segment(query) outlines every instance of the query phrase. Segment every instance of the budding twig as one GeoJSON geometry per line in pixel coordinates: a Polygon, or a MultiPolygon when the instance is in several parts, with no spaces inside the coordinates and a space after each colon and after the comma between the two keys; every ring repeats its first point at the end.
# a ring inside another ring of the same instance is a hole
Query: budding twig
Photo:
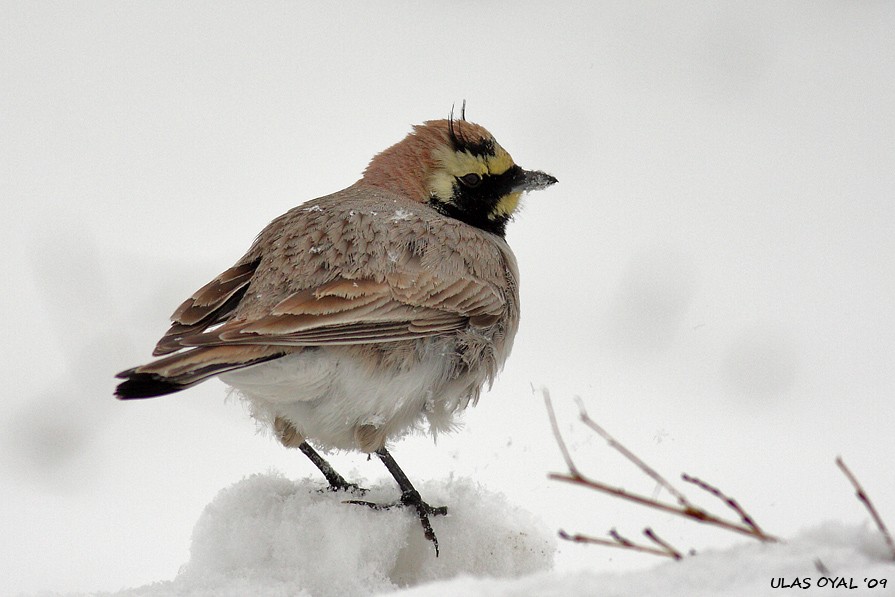
{"type": "Polygon", "coordinates": [[[608,534],[611,538],[616,541],[620,544],[626,546],[633,546],[634,544],[633,542],[622,536],[621,536],[615,528],[611,528],[608,534]]]}
{"type": "Polygon", "coordinates": [[[670,544],[658,537],[658,536],[651,528],[647,527],[643,532],[650,540],[659,545],[672,556],[674,560],[679,560],[683,558],[682,554],[675,549],[670,544]]]}
{"type": "MultiPolygon", "coordinates": [[[[704,482],[689,476],[686,479],[723,500],[730,507],[740,515],[740,522],[733,522],[716,516],[699,507],[694,505],[659,474],[617,441],[590,418],[580,400],[579,405],[581,420],[590,428],[607,440],[610,445],[671,493],[677,500],[678,504],[670,504],[657,499],[629,492],[619,487],[612,486],[590,478],[581,473],[574,462],[559,430],[549,393],[544,389],[543,394],[553,432],[559,446],[568,469],[568,473],[550,473],[548,478],[582,486],[631,502],[748,536],[763,542],[777,542],[779,539],[762,531],[754,521],[745,512],[736,501],[704,482]]],[[[603,544],[609,540],[590,541],[594,538],[587,538],[586,542],[603,544]]],[[[620,540],[616,539],[614,544],[624,545],[620,540]]]]}
{"type": "Polygon", "coordinates": [[[861,485],[857,479],[844,462],[841,456],[836,457],[836,464],[851,483],[855,489],[857,498],[862,502],[870,514],[883,537],[892,555],[892,559],[895,560],[895,542],[878,512],[861,485]]]}
{"type": "Polygon", "coordinates": [[[750,515],[748,515],[735,499],[726,495],[717,488],[698,478],[683,473],[681,476],[683,481],[691,483],[713,495],[722,501],[739,515],[743,524],[752,529],[757,533],[764,534],[750,515]]]}
{"type": "Polygon", "coordinates": [[[651,532],[648,528],[643,531],[650,539],[660,546],[659,548],[641,544],[637,544],[629,540],[622,537],[613,529],[610,533],[612,540],[595,537],[579,534],[571,535],[562,530],[559,531],[560,538],[573,542],[593,544],[639,552],[664,557],[668,557],[677,560],[682,559],[682,555],[667,543],[657,538],[654,533],[651,535],[646,533],[651,532]]]}

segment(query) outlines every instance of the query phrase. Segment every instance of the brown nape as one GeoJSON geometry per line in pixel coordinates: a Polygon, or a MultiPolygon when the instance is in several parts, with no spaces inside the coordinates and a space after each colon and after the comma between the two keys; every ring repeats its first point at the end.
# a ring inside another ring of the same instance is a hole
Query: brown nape
{"type": "MultiPolygon", "coordinates": [[[[388,190],[422,203],[429,200],[428,179],[436,165],[432,152],[438,148],[448,148],[453,150],[450,134],[451,121],[445,119],[428,121],[421,125],[414,126],[412,132],[401,141],[376,155],[365,170],[362,180],[366,184],[388,190]]],[[[481,126],[471,122],[454,120],[453,123],[454,131],[461,136],[474,142],[491,138],[490,133],[481,126]]]]}

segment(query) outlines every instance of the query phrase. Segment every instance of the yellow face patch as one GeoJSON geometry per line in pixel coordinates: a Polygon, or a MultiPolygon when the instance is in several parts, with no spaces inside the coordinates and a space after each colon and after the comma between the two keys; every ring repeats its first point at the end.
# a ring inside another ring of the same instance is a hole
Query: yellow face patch
{"type": "Polygon", "coordinates": [[[511,216],[518,208],[522,192],[514,192],[508,194],[501,198],[499,202],[495,206],[491,216],[492,219],[496,219],[511,216]]]}
{"type": "MultiPolygon", "coordinates": [[[[504,173],[515,165],[511,156],[499,145],[495,141],[494,146],[494,155],[483,156],[475,155],[467,151],[455,151],[449,148],[440,148],[434,152],[433,156],[440,167],[435,170],[430,179],[429,184],[430,193],[441,202],[449,203],[454,193],[454,187],[457,178],[473,173],[483,176],[488,175],[498,176],[504,173]]],[[[496,207],[502,214],[510,215],[518,205],[520,193],[513,193],[501,199],[496,207]]]]}

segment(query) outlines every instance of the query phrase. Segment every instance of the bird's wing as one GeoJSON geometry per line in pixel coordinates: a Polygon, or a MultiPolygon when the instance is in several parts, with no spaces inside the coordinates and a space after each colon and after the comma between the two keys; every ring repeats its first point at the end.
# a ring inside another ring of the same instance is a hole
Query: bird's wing
{"type": "Polygon", "coordinates": [[[221,274],[182,304],[172,316],[173,324],[156,348],[156,355],[167,354],[186,347],[246,344],[280,346],[304,346],[387,342],[426,337],[473,326],[489,326],[505,314],[512,289],[508,286],[508,258],[489,236],[422,206],[390,200],[371,206],[368,192],[352,188],[293,209],[268,225],[239,264],[221,274]]]}
{"type": "Polygon", "coordinates": [[[210,327],[228,319],[245,293],[258,265],[259,259],[245,263],[241,263],[223,272],[210,282],[198,290],[178,307],[171,317],[172,325],[156,345],[153,354],[159,356],[175,352],[183,347],[182,339],[202,334],[210,327]]]}
{"type": "Polygon", "coordinates": [[[181,346],[200,346],[238,344],[254,344],[292,346],[363,344],[405,340],[440,334],[461,329],[469,325],[486,326],[497,320],[504,308],[504,300],[499,290],[484,282],[467,276],[446,279],[429,272],[420,270],[414,273],[403,272],[386,275],[384,280],[339,278],[314,288],[295,292],[277,304],[268,314],[253,320],[234,319],[209,332],[188,336],[178,340],[181,346]]]}

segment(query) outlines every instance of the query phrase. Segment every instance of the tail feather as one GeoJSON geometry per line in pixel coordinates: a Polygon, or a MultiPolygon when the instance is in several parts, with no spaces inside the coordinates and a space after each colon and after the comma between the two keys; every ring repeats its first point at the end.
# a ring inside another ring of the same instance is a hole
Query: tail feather
{"type": "Polygon", "coordinates": [[[182,384],[155,374],[123,372],[116,377],[126,379],[116,387],[115,394],[118,398],[124,400],[148,398],[170,394],[183,390],[193,384],[182,384]]]}
{"type": "Polygon", "coordinates": [[[247,346],[218,346],[192,349],[119,373],[116,377],[126,380],[117,386],[115,395],[122,400],[149,398],[178,392],[224,372],[242,368],[278,358],[285,354],[283,347],[247,346]]]}

